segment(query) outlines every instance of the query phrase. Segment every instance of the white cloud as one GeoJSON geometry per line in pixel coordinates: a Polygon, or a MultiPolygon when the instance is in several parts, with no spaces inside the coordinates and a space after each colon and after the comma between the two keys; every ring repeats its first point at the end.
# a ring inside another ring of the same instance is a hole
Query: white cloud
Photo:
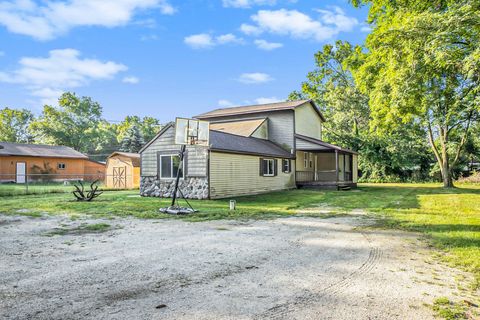
{"type": "Polygon", "coordinates": [[[366,25],[365,25],[361,27],[360,31],[363,32],[368,33],[372,31],[372,28],[370,26],[366,25]]]}
{"type": "Polygon", "coordinates": [[[262,33],[263,32],[261,28],[248,24],[242,24],[240,27],[240,31],[248,35],[258,35],[262,33]]]}
{"type": "Polygon", "coordinates": [[[29,90],[31,95],[40,98],[43,103],[50,103],[53,99],[58,98],[58,94],[67,89],[79,87],[87,85],[94,80],[104,80],[111,79],[118,73],[128,69],[125,65],[109,61],[104,62],[93,59],[82,58],[79,51],[72,49],[51,50],[48,57],[25,57],[20,59],[19,64],[19,68],[10,72],[0,72],[0,82],[24,85],[29,90]]]}
{"type": "Polygon", "coordinates": [[[224,7],[243,8],[249,8],[255,5],[274,5],[276,4],[276,0],[223,0],[222,2],[224,7]]]}
{"type": "Polygon", "coordinates": [[[256,99],[255,98],[255,103],[260,104],[267,104],[279,102],[283,101],[275,97],[261,97],[256,99]]]}
{"type": "Polygon", "coordinates": [[[244,42],[244,40],[230,33],[228,34],[221,35],[216,37],[216,42],[219,44],[226,44],[230,43],[235,44],[243,44],[244,42]]]}
{"type": "Polygon", "coordinates": [[[214,37],[207,33],[197,34],[188,36],[184,38],[185,45],[186,44],[194,49],[206,49],[211,48],[218,45],[233,44],[243,44],[244,40],[230,33],[221,35],[214,37]]]}
{"type": "Polygon", "coordinates": [[[218,101],[218,106],[221,107],[225,108],[226,107],[230,107],[234,105],[231,101],[223,99],[218,101]]]}
{"type": "Polygon", "coordinates": [[[123,83],[134,84],[136,84],[140,82],[139,78],[138,78],[134,76],[126,76],[128,77],[124,77],[122,80],[123,83]]]}
{"type": "Polygon", "coordinates": [[[258,48],[262,50],[269,51],[277,49],[283,47],[283,44],[281,43],[268,42],[268,41],[261,39],[257,40],[254,41],[258,48]]]}
{"type": "Polygon", "coordinates": [[[318,41],[322,41],[331,38],[341,32],[345,32],[350,31],[358,24],[358,20],[352,17],[347,16],[339,7],[333,7],[332,10],[316,10],[321,14],[317,21],[310,16],[296,10],[288,10],[284,9],[276,10],[261,10],[251,17],[254,24],[242,24],[240,30],[246,34],[251,35],[257,35],[263,33],[268,33],[289,36],[293,38],[304,39],[312,39],[318,41]]]}
{"type": "Polygon", "coordinates": [[[195,49],[201,49],[210,48],[214,46],[215,45],[214,40],[211,35],[204,33],[202,34],[191,35],[186,37],[185,36],[184,42],[191,47],[195,49]]]}
{"type": "Polygon", "coordinates": [[[31,0],[11,0],[0,2],[0,25],[4,25],[10,32],[29,36],[41,40],[49,40],[66,33],[73,28],[83,26],[94,26],[113,27],[125,25],[130,22],[135,14],[140,11],[150,9],[157,9],[163,14],[173,14],[176,10],[165,0],[78,0],[56,1],[42,1],[41,5],[31,0]]]}
{"type": "Polygon", "coordinates": [[[260,73],[256,72],[258,73],[245,73],[241,74],[237,81],[239,81],[246,84],[257,84],[269,82],[273,80],[274,80],[271,76],[265,73],[260,73]]]}

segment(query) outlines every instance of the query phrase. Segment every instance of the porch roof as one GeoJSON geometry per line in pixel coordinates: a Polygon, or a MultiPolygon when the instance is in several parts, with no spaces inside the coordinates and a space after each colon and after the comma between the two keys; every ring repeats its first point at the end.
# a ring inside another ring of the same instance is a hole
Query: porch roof
{"type": "Polygon", "coordinates": [[[318,139],[313,138],[305,136],[299,134],[295,134],[296,144],[298,150],[313,151],[337,151],[345,153],[354,154],[358,154],[357,152],[344,148],[331,144],[325,142],[318,139]]]}

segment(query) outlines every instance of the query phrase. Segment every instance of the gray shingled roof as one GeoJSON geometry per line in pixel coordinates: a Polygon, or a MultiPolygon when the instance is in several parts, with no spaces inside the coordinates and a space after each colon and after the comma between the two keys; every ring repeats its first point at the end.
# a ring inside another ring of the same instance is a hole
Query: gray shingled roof
{"type": "Polygon", "coordinates": [[[270,141],[252,137],[246,137],[218,131],[210,130],[210,140],[211,150],[216,151],[222,151],[243,154],[252,154],[256,155],[286,158],[290,158],[294,157],[290,153],[274,143],[270,141]]]}
{"type": "Polygon", "coordinates": [[[207,119],[219,117],[229,116],[236,115],[251,114],[263,112],[279,111],[286,110],[292,110],[306,103],[311,103],[316,111],[324,122],[325,119],[312,100],[299,100],[297,101],[288,101],[275,103],[256,105],[242,106],[218,109],[195,116],[194,118],[201,119],[207,119]]]}
{"type": "Polygon", "coordinates": [[[88,159],[87,156],[69,147],[63,146],[42,145],[28,144],[9,143],[5,142],[0,142],[0,146],[4,147],[0,149],[0,156],[22,156],[45,157],[72,158],[88,159]]]}

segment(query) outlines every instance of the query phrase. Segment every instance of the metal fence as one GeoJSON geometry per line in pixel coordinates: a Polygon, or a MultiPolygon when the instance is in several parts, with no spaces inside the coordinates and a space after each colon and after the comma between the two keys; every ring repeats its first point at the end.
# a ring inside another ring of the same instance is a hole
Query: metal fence
{"type": "Polygon", "coordinates": [[[86,185],[95,182],[103,190],[126,190],[139,188],[139,177],[136,177],[124,171],[120,172],[116,171],[112,174],[59,174],[0,174],[0,197],[5,196],[54,193],[60,193],[71,192],[75,189],[73,184],[78,184],[79,181],[86,185]]]}

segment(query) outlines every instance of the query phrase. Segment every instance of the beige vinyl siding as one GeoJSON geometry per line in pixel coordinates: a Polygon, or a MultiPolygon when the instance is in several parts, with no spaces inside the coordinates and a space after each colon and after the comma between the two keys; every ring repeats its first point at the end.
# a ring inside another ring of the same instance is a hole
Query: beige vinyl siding
{"type": "Polygon", "coordinates": [[[297,150],[296,157],[297,167],[298,171],[314,171],[315,169],[315,154],[310,152],[298,151],[297,150]],[[305,154],[307,157],[307,165],[305,168],[305,154]],[[310,159],[312,161],[312,165],[310,168],[310,159]]]}
{"type": "Polygon", "coordinates": [[[322,138],[322,121],[320,117],[310,102],[305,104],[300,106],[295,109],[295,127],[296,131],[295,133],[310,137],[321,140],[322,138]]]}
{"type": "Polygon", "coordinates": [[[266,112],[262,113],[228,116],[208,119],[211,122],[224,121],[243,120],[259,118],[268,118],[268,139],[283,147],[286,150],[290,152],[294,147],[294,110],[286,110],[284,111],[266,112]]]}
{"type": "MultiPolygon", "coordinates": [[[[173,126],[168,129],[141,153],[141,172],[142,176],[157,176],[157,156],[158,152],[163,152],[170,151],[179,152],[181,147],[180,145],[176,145],[174,139],[174,128],[173,126]]],[[[186,168],[187,176],[203,177],[207,176],[208,150],[204,147],[195,147],[187,146],[187,166],[186,168]]]]}
{"type": "Polygon", "coordinates": [[[215,152],[211,152],[210,157],[210,198],[223,198],[244,195],[255,194],[287,189],[295,188],[295,160],[290,161],[292,165],[290,173],[283,173],[281,166],[281,158],[277,158],[278,172],[277,176],[271,177],[260,176],[259,172],[260,168],[260,156],[243,155],[215,152]]]}
{"type": "Polygon", "coordinates": [[[252,134],[251,136],[257,138],[268,140],[268,120],[265,120],[252,134]]]}

